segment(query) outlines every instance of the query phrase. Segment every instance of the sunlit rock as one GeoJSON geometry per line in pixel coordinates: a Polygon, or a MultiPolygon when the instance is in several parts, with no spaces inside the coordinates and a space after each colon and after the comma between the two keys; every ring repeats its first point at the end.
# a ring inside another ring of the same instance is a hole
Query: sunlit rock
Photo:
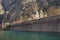
{"type": "Polygon", "coordinates": [[[3,8],[1,4],[1,0],[0,1],[0,15],[4,14],[4,10],[1,8],[3,8]]]}

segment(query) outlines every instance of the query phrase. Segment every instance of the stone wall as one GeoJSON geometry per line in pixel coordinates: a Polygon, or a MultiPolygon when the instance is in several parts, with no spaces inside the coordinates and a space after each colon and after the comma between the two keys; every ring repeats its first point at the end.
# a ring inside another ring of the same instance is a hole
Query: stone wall
{"type": "Polygon", "coordinates": [[[32,21],[26,22],[19,24],[20,23],[16,24],[13,24],[9,26],[9,30],[7,27],[8,30],[17,31],[36,31],[34,32],[38,31],[39,33],[39,31],[46,32],[60,32],[60,16],[56,16],[52,17],[44,18],[41,19],[32,21]]]}

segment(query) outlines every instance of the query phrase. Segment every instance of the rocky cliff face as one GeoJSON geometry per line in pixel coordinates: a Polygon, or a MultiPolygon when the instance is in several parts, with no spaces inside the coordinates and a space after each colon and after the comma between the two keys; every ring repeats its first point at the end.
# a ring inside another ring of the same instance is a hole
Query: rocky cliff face
{"type": "Polygon", "coordinates": [[[0,14],[1,16],[4,12],[5,11],[1,8],[3,8],[1,4],[2,1],[0,0],[0,14]]]}
{"type": "MultiPolygon", "coordinates": [[[[5,12],[4,16],[5,16],[4,19],[9,19],[7,21],[12,22],[12,21],[16,21],[16,19],[19,20],[19,18],[21,19],[22,16],[21,17],[19,17],[20,15],[26,15],[27,14],[27,15],[30,15],[31,13],[34,13],[35,8],[38,8],[36,9],[38,11],[40,10],[40,8],[44,10],[46,9],[45,7],[48,7],[49,5],[59,6],[60,5],[60,0],[2,0],[2,3],[1,3],[3,7],[3,9],[5,12]],[[34,6],[35,5],[36,7],[34,8],[34,7],[32,8],[32,6],[34,6]],[[37,4],[37,6],[36,5],[37,4]],[[26,11],[26,10],[28,10],[26,11]],[[28,13],[30,13],[28,14],[28,13]],[[8,17],[6,18],[6,17],[8,17]],[[25,8],[25,9],[24,9],[25,8]],[[45,9],[44,8],[45,8],[45,9]],[[28,12],[27,11],[28,11],[28,12]],[[32,12],[33,11],[33,12],[32,12]],[[26,13],[26,14],[25,13],[26,13]],[[18,18],[18,19],[17,19],[18,18]]],[[[27,17],[26,16],[23,17],[23,19],[25,18],[26,19],[27,17]]]]}
{"type": "MultiPolygon", "coordinates": [[[[30,10],[30,7],[28,7],[33,5],[32,2],[35,2],[36,0],[13,0],[13,1],[12,0],[8,0],[8,1],[7,0],[2,0],[2,5],[5,12],[7,13],[5,15],[8,16],[8,19],[9,21],[15,21],[17,19],[18,15],[20,15],[21,14],[21,15],[25,15],[25,13],[24,13],[26,8],[28,8],[28,10],[26,12],[29,10],[30,10]],[[25,9],[24,8],[25,8],[25,9]],[[23,12],[23,13],[22,12],[23,12]],[[22,14],[21,13],[22,13],[22,14]]],[[[33,9],[31,8],[31,9],[33,9]]],[[[31,10],[32,11],[32,10],[31,10]]],[[[27,15],[28,15],[28,14],[27,15]]],[[[6,18],[6,17],[5,18],[6,18]]]]}
{"type": "Polygon", "coordinates": [[[44,6],[45,5],[46,6],[47,5],[51,5],[60,6],[60,0],[36,0],[38,1],[40,5],[44,6]],[[44,5],[42,5],[42,4],[43,4],[44,5]]]}
{"type": "Polygon", "coordinates": [[[11,6],[15,4],[15,6],[18,6],[18,4],[21,6],[22,4],[26,4],[30,2],[34,2],[37,1],[40,6],[46,6],[46,5],[55,5],[55,6],[60,6],[60,0],[8,0],[8,1],[7,0],[2,0],[2,6],[7,9],[10,8],[9,6],[11,6]],[[8,8],[7,8],[8,5],[8,8]],[[15,3],[16,3],[16,4],[15,3]],[[17,4],[17,5],[16,5],[17,4]]]}

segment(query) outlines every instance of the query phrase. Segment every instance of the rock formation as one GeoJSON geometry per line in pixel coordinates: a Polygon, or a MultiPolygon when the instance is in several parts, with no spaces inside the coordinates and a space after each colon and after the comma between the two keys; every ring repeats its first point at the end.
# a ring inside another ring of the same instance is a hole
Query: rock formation
{"type": "MultiPolygon", "coordinates": [[[[60,0],[1,0],[1,3],[2,7],[0,7],[4,10],[3,19],[3,23],[7,23],[5,22],[9,23],[8,22],[10,23],[23,22],[31,20],[33,20],[41,18],[41,14],[42,16],[42,18],[49,16],[51,16],[53,14],[51,10],[52,10],[51,7],[52,6],[57,6],[57,8],[55,11],[57,12],[53,12],[59,14],[60,9],[58,9],[60,7],[60,0]],[[41,11],[40,10],[42,10],[42,14],[41,11]],[[56,11],[58,10],[59,10],[59,11],[56,11]],[[38,16],[37,17],[37,15],[38,15],[38,16]]],[[[54,9],[54,8],[53,7],[53,9],[54,9]]]]}

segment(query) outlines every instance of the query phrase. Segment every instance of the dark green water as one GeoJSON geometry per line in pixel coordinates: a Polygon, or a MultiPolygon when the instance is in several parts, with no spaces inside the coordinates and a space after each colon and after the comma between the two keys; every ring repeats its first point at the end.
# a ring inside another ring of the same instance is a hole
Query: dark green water
{"type": "Polygon", "coordinates": [[[60,33],[52,33],[40,32],[20,32],[8,31],[0,31],[0,40],[60,40],[60,33]]]}

